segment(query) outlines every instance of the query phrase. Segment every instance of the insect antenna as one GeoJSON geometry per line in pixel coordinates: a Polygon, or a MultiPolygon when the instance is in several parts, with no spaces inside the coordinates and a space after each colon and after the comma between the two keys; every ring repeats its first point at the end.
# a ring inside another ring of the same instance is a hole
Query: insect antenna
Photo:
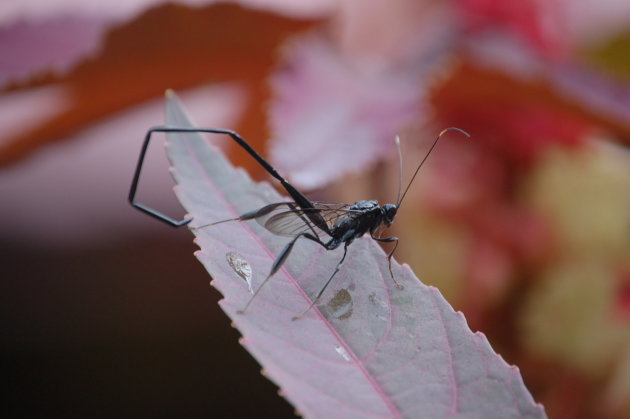
{"type": "MultiPolygon", "coordinates": [[[[428,158],[442,136],[449,131],[458,131],[470,139],[470,134],[463,130],[455,127],[450,127],[441,131],[416,169],[404,192],[400,196],[400,188],[399,191],[399,198],[396,205],[397,208],[400,207],[401,203],[409,189],[420,169],[428,158]]],[[[402,183],[402,159],[398,137],[396,140],[401,161],[400,167],[401,173],[399,187],[402,183]]]]}
{"type": "Polygon", "coordinates": [[[399,135],[395,137],[395,142],[397,149],[399,160],[399,179],[398,192],[396,201],[397,203],[397,207],[398,207],[401,200],[402,187],[403,167],[402,169],[403,162],[401,148],[399,135]]]}

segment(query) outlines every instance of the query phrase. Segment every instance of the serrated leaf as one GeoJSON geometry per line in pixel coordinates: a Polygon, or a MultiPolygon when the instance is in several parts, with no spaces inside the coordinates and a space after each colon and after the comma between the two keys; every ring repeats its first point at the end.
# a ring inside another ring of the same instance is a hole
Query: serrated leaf
{"type": "MultiPolygon", "coordinates": [[[[453,310],[436,288],[423,285],[408,267],[394,264],[394,273],[406,289],[397,289],[389,276],[385,254],[373,240],[362,238],[351,245],[345,263],[318,305],[300,320],[292,321],[292,316],[301,312],[330,275],[342,255],[342,250],[326,251],[320,246],[306,240],[298,242],[284,266],[265,286],[245,314],[236,314],[252,295],[245,280],[250,275],[255,290],[267,274],[276,255],[289,239],[273,235],[254,222],[230,222],[194,231],[200,249],[196,255],[214,279],[211,283],[225,296],[220,305],[243,335],[242,343],[262,365],[264,373],[281,388],[281,393],[307,418],[353,417],[438,418],[448,417],[477,418],[546,417],[543,408],[534,402],[516,367],[510,366],[494,352],[483,334],[470,332],[462,314],[453,310]]],[[[197,134],[169,135],[167,147],[179,199],[198,225],[233,217],[266,204],[284,199],[268,184],[255,184],[244,171],[232,167],[218,150],[197,134]]],[[[192,125],[175,96],[169,93],[167,103],[167,121],[169,125],[185,127],[192,125]]]]}

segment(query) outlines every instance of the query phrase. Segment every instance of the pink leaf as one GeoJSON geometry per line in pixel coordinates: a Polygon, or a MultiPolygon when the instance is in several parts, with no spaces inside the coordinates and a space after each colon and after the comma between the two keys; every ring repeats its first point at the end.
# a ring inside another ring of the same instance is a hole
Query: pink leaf
{"type": "MultiPolygon", "coordinates": [[[[12,82],[22,83],[27,81],[32,77],[50,72],[63,76],[88,57],[97,55],[107,33],[111,28],[129,21],[147,10],[170,2],[166,0],[117,0],[105,2],[88,2],[81,0],[67,0],[31,1],[26,0],[11,2],[0,2],[0,89],[12,82]]],[[[321,16],[330,12],[336,0],[305,0],[298,2],[287,0],[232,0],[232,2],[248,7],[271,11],[290,16],[321,16]]],[[[176,0],[171,2],[187,5],[191,7],[200,7],[219,2],[218,0],[176,0]]]]}
{"type": "Polygon", "coordinates": [[[273,83],[275,97],[271,107],[270,118],[274,136],[270,152],[273,161],[300,187],[311,189],[319,187],[337,178],[345,172],[355,172],[376,161],[392,148],[394,136],[407,125],[418,119],[425,89],[418,73],[400,68],[386,71],[363,68],[344,59],[329,42],[315,36],[309,36],[293,42],[287,50],[287,59],[284,67],[274,76],[273,83]]]}
{"type": "MultiPolygon", "coordinates": [[[[211,283],[225,296],[220,305],[243,335],[242,343],[262,365],[264,374],[281,387],[281,393],[306,417],[422,417],[433,418],[546,417],[542,406],[536,404],[524,384],[517,368],[510,366],[493,351],[484,335],[470,331],[462,314],[453,310],[436,288],[423,285],[408,267],[394,264],[394,273],[406,289],[397,289],[389,276],[386,258],[380,247],[367,237],[357,240],[349,249],[346,262],[317,306],[299,321],[290,318],[304,309],[338,263],[342,251],[327,251],[312,242],[299,241],[283,267],[265,286],[245,314],[237,314],[251,295],[247,278],[256,290],[269,271],[273,259],[289,239],[273,235],[255,222],[231,222],[195,231],[200,249],[196,255],[214,279],[211,283]]],[[[167,147],[180,201],[194,218],[193,226],[232,217],[282,198],[267,184],[255,184],[243,170],[234,169],[220,152],[195,133],[170,135],[167,147]]],[[[192,126],[174,95],[168,95],[167,120],[169,125],[192,126]]]]}
{"type": "Polygon", "coordinates": [[[108,25],[106,20],[101,17],[80,17],[61,16],[40,22],[19,22],[7,27],[0,28],[0,49],[2,53],[0,60],[0,87],[10,82],[20,82],[27,81],[33,75],[44,72],[66,73],[79,62],[95,52],[101,44],[102,34],[108,25]]]}

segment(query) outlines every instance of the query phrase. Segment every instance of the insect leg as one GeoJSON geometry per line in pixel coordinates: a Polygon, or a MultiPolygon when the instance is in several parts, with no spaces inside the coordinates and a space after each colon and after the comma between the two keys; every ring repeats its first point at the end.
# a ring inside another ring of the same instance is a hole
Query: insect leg
{"type": "Polygon", "coordinates": [[[292,239],[283,249],[276,258],[271,268],[270,272],[246,304],[242,310],[238,310],[238,314],[243,314],[260,291],[267,282],[282,266],[288,257],[294,245],[299,238],[304,237],[313,241],[323,246],[326,246],[320,239],[307,232],[299,234],[292,239]]]}
{"type": "Polygon", "coordinates": [[[398,289],[404,289],[404,286],[398,282],[395,278],[393,274],[392,267],[392,258],[394,253],[397,248],[399,243],[399,239],[393,236],[391,237],[382,238],[371,235],[371,238],[379,242],[386,243],[395,242],[394,248],[390,251],[387,258],[389,266],[389,270],[391,277],[395,284],[398,289]]]}
{"type": "Polygon", "coordinates": [[[295,203],[291,202],[281,202],[269,204],[258,209],[250,211],[239,216],[239,217],[221,220],[216,222],[206,224],[199,226],[191,227],[191,229],[196,230],[211,226],[231,221],[244,221],[251,220],[267,215],[277,208],[284,205],[289,207],[295,203]]]}
{"type": "MultiPolygon", "coordinates": [[[[248,144],[246,140],[237,133],[231,130],[210,128],[178,127],[170,126],[154,126],[146,134],[133,180],[129,196],[129,200],[132,205],[142,211],[176,228],[189,223],[192,219],[186,219],[177,221],[155,210],[135,201],[135,196],[142,166],[150,139],[152,133],[156,132],[173,133],[192,133],[196,132],[205,133],[223,134],[227,135],[235,141],[267,171],[272,176],[279,181],[298,206],[303,209],[311,208],[315,208],[312,202],[278,173],[275,168],[248,144]]],[[[317,211],[307,213],[306,215],[310,221],[323,231],[329,234],[329,228],[325,220],[317,211]]]]}
{"type": "MultiPolygon", "coordinates": [[[[136,201],[135,198],[142,168],[146,155],[152,134],[155,132],[171,133],[200,132],[220,134],[226,134],[233,138],[251,154],[265,169],[269,171],[269,167],[273,168],[261,157],[239,136],[235,132],[223,129],[203,128],[192,128],[161,126],[156,126],[149,129],[146,134],[142,145],[141,150],[132,181],[128,198],[131,205],[153,217],[162,221],[174,227],[180,227],[189,223],[193,218],[182,219],[178,221],[156,210],[136,201]]],[[[274,171],[269,173],[278,179],[279,175],[274,171]]]]}
{"type": "Polygon", "coordinates": [[[146,134],[142,145],[141,150],[135,170],[128,198],[131,205],[141,211],[174,227],[180,227],[187,224],[192,220],[191,218],[179,220],[176,220],[156,210],[136,201],[135,197],[142,168],[151,137],[152,133],[159,130],[156,128],[151,128],[146,134]]]}
{"type": "MultiPolygon", "coordinates": [[[[190,132],[222,133],[230,136],[235,141],[249,154],[272,176],[277,179],[299,207],[303,209],[311,208],[315,208],[312,202],[278,173],[274,167],[269,163],[247,143],[247,141],[234,131],[218,129],[192,128],[185,131],[190,132]]],[[[309,212],[306,215],[315,225],[323,231],[329,234],[329,227],[319,212],[309,212]]],[[[167,132],[182,130],[182,128],[172,127],[159,127],[167,132]]]]}
{"type": "Polygon", "coordinates": [[[323,294],[325,290],[331,282],[333,278],[339,270],[345,259],[346,258],[347,250],[349,244],[347,241],[344,246],[344,251],[343,255],[341,259],[337,265],[334,271],[321,289],[315,297],[310,304],[303,312],[296,316],[292,317],[292,320],[297,320],[304,316],[318,301],[323,294]]]}

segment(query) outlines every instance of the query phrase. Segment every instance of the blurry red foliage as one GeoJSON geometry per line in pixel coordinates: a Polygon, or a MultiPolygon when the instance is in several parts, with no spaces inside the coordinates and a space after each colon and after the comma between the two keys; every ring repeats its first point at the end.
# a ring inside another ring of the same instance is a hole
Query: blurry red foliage
{"type": "MultiPolygon", "coordinates": [[[[133,21],[111,30],[105,40],[99,55],[81,64],[64,77],[51,76],[35,78],[31,84],[8,86],[6,92],[41,84],[62,83],[70,88],[73,98],[72,107],[41,125],[31,127],[15,137],[6,139],[0,146],[0,166],[14,163],[44,144],[61,141],[71,134],[115,113],[162,94],[168,88],[183,89],[210,82],[237,81],[245,86],[250,100],[239,126],[233,127],[252,142],[257,149],[264,149],[263,144],[266,138],[266,116],[260,103],[265,103],[270,95],[265,81],[274,64],[276,47],[287,37],[312,26],[316,21],[294,19],[265,12],[248,9],[232,4],[217,4],[201,9],[195,9],[174,5],[167,5],[149,10],[133,21]]],[[[248,159],[236,163],[249,166],[248,159]]]]}
{"type": "Polygon", "coordinates": [[[563,22],[562,15],[563,10],[561,1],[553,0],[546,1],[534,0],[511,1],[489,0],[457,0],[456,2],[460,10],[464,14],[466,29],[474,31],[489,28],[502,28],[519,37],[549,59],[556,59],[563,58],[567,53],[567,30],[561,26],[563,22]]]}

